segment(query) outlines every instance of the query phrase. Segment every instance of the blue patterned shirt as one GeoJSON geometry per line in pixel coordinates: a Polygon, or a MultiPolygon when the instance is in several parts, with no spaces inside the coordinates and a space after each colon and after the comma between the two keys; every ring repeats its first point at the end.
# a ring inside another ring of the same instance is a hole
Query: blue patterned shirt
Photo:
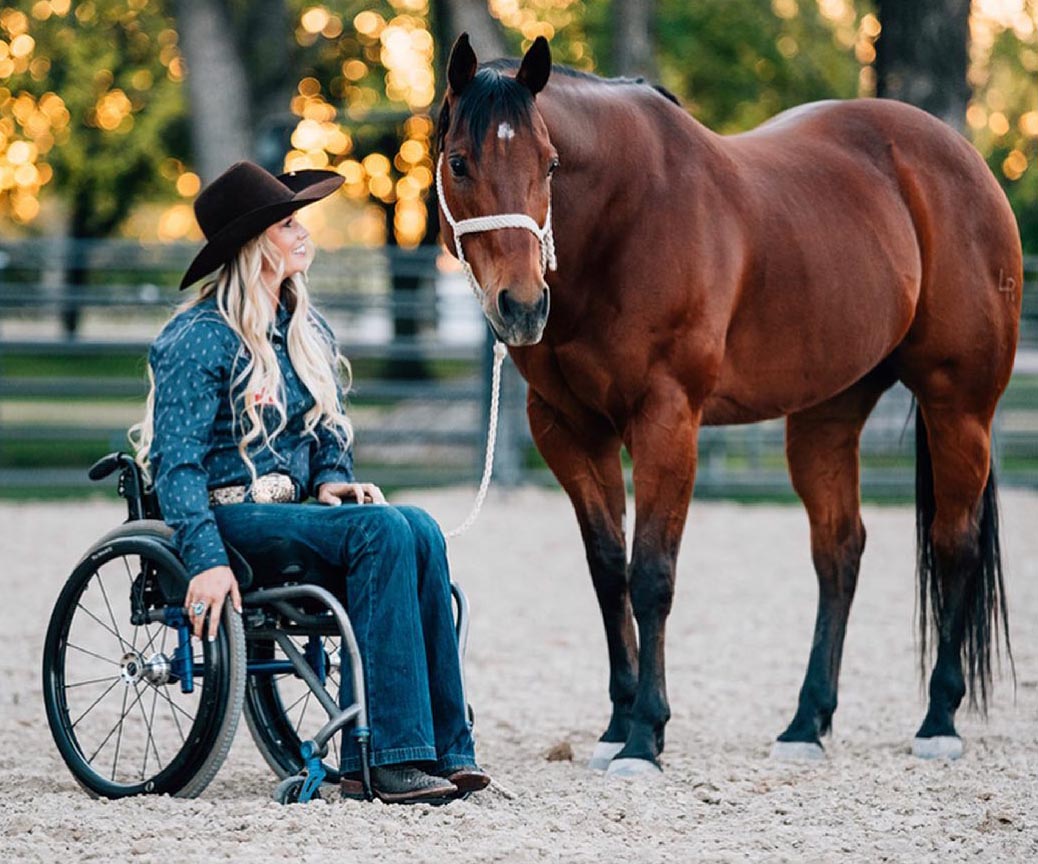
{"type": "MultiPolygon", "coordinates": [[[[231,383],[248,361],[240,339],[221,316],[214,298],[209,299],[173,317],[160,332],[148,354],[155,381],[154,432],[150,453],[150,472],[165,521],[175,529],[174,540],[191,576],[211,567],[229,564],[208,499],[208,489],[251,483],[251,475],[237,449],[230,398],[231,383]]],[[[248,451],[258,476],[275,472],[289,475],[295,483],[298,499],[314,495],[322,482],[352,482],[353,452],[343,448],[333,433],[319,424],[313,434],[304,433],[304,417],[315,401],[292,367],[285,338],[291,313],[281,305],[270,336],[282,373],[287,425],[268,446],[256,441],[248,451]]],[[[274,408],[263,408],[266,429],[274,429],[278,418],[274,408]]],[[[331,342],[334,338],[326,322],[314,313],[316,322],[331,342]]]]}

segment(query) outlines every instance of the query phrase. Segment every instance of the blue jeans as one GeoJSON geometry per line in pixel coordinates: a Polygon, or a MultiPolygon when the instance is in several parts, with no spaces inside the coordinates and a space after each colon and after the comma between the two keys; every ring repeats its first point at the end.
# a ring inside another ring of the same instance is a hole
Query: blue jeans
{"type": "MultiPolygon", "coordinates": [[[[403,506],[345,503],[339,507],[316,504],[265,504],[243,503],[213,508],[222,538],[241,552],[253,566],[261,565],[265,555],[287,544],[301,544],[327,565],[321,582],[344,600],[363,658],[371,740],[371,764],[376,766],[407,762],[435,762],[433,770],[444,772],[475,763],[473,742],[467,720],[453,612],[445,541],[437,523],[421,509],[403,506]]],[[[359,771],[361,761],[354,742],[343,739],[342,771],[359,771]]]]}

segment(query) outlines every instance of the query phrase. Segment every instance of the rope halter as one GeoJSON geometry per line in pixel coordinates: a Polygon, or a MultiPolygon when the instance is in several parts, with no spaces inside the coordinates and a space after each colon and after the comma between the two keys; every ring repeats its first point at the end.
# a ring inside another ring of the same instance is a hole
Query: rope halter
{"type": "Polygon", "coordinates": [[[557,267],[554,238],[551,222],[551,205],[550,194],[544,225],[540,226],[527,214],[517,213],[480,216],[456,221],[451,213],[445,197],[442,177],[444,156],[441,151],[436,166],[436,189],[440,208],[453,231],[456,256],[463,266],[470,285],[477,298],[482,302],[485,294],[465,256],[461,239],[465,235],[507,228],[522,228],[532,232],[539,242],[542,277],[549,269],[555,271],[557,267]]]}

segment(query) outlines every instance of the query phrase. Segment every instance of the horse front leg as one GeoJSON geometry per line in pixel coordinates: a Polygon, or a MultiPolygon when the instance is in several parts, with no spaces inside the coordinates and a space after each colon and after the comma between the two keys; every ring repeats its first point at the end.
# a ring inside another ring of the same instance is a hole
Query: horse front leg
{"type": "Polygon", "coordinates": [[[590,417],[582,419],[579,435],[572,424],[530,389],[528,403],[530,426],[536,445],[572,502],[584,542],[589,569],[602,615],[609,659],[609,694],[612,705],[610,721],[594,750],[589,766],[596,770],[605,770],[613,756],[621,749],[629,734],[631,709],[635,698],[637,647],[627,581],[626,543],[623,528],[626,493],[619,455],[620,441],[614,432],[590,417]]]}
{"type": "Polygon", "coordinates": [[[643,401],[640,412],[629,424],[627,441],[634,463],[636,522],[629,576],[631,602],[638,628],[639,646],[638,686],[625,745],[609,765],[608,774],[624,776],[660,771],[658,758],[664,747],[664,728],[670,716],[665,674],[665,624],[672,605],[678,551],[694,483],[700,414],[676,382],[659,383],[643,401]]]}

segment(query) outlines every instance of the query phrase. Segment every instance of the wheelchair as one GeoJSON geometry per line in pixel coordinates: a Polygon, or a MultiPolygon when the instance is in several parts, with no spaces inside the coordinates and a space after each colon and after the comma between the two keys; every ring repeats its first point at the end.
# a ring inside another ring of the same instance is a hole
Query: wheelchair
{"type": "MultiPolygon", "coordinates": [[[[171,528],[162,521],[157,500],[131,456],[122,452],[106,455],[90,468],[89,477],[97,482],[118,471],[118,492],[127,501],[128,519],[99,539],[81,558],[62,589],[51,616],[43,652],[43,694],[49,726],[61,756],[80,785],[93,797],[118,798],[145,793],[196,798],[216,775],[230,749],[242,713],[259,752],[280,780],[272,796],[280,803],[306,802],[318,796],[321,783],[338,784],[340,750],[352,740],[360,754],[364,797],[373,799],[368,764],[370,738],[361,658],[347,612],[337,597],[318,582],[322,565],[304,549],[286,547],[255,572],[240,551],[227,546],[232,568],[242,588],[243,612],[239,616],[226,601],[215,642],[194,639],[183,604],[189,577],[174,548],[171,528]]],[[[468,633],[468,601],[459,586],[451,584],[462,669],[468,633]]]]}

